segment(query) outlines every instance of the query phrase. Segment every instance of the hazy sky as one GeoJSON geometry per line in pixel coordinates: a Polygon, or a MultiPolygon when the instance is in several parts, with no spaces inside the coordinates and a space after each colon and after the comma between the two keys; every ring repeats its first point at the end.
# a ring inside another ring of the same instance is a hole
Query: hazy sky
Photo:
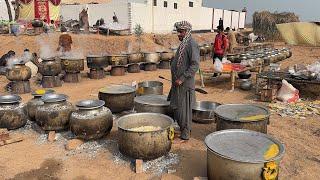
{"type": "Polygon", "coordinates": [[[272,12],[276,11],[280,12],[287,11],[293,12],[299,15],[301,21],[320,21],[320,0],[203,0],[203,6],[207,5],[211,7],[226,9],[242,10],[246,6],[248,13],[248,18],[247,22],[252,22],[252,14],[256,11],[267,10],[272,12]]]}

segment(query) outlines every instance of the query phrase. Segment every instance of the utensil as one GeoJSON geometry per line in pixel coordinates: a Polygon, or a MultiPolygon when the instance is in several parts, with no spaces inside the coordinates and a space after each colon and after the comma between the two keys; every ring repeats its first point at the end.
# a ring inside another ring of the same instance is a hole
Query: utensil
{"type": "MultiPolygon", "coordinates": [[[[193,90],[202,94],[207,94],[209,93],[204,90],[200,88],[195,88],[195,89],[188,87],[183,86],[182,87],[190,89],[188,90],[193,90]]],[[[159,76],[160,79],[162,79],[172,82],[171,80],[167,79],[162,76],[159,76]]]]}

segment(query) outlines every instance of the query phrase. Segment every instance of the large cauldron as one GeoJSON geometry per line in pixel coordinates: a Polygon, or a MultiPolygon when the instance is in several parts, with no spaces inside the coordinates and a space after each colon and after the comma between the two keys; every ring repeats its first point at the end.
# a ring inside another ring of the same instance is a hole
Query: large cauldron
{"type": "Polygon", "coordinates": [[[146,81],[142,82],[139,82],[138,85],[138,89],[137,94],[140,95],[144,95],[153,94],[162,95],[163,93],[163,83],[159,81],[146,81]]]}
{"type": "Polygon", "coordinates": [[[248,130],[233,129],[231,130],[225,130],[212,133],[205,138],[205,143],[207,147],[207,171],[209,180],[214,180],[218,179],[225,180],[231,179],[244,180],[278,179],[280,162],[285,152],[284,145],[275,139],[266,134],[248,130]]]}
{"type": "Polygon", "coordinates": [[[43,105],[38,107],[36,112],[36,116],[35,117],[36,121],[43,130],[49,130],[47,131],[56,130],[62,130],[67,128],[69,124],[69,120],[71,113],[74,109],[73,105],[67,101],[67,96],[62,94],[45,94],[45,95],[41,97],[41,99],[44,103],[43,105]]]}
{"type": "Polygon", "coordinates": [[[128,56],[126,55],[108,55],[107,58],[109,64],[112,65],[127,65],[128,63],[128,56]]]}
{"type": "Polygon", "coordinates": [[[132,109],[134,104],[135,90],[133,87],[125,85],[110,85],[108,86],[103,88],[99,90],[99,99],[105,101],[105,106],[109,108],[112,112],[113,113],[118,113],[123,111],[130,110],[132,109]]]}
{"type": "Polygon", "coordinates": [[[139,96],[135,97],[134,102],[134,110],[139,113],[140,112],[146,112],[159,113],[171,116],[171,112],[169,107],[170,103],[171,102],[167,101],[167,97],[163,95],[145,95],[143,96],[139,96]]]}
{"type": "Polygon", "coordinates": [[[193,117],[192,119],[194,122],[207,124],[212,123],[215,121],[214,115],[214,111],[220,104],[215,102],[207,101],[197,101],[194,106],[192,112],[193,117]]]}
{"type": "Polygon", "coordinates": [[[103,106],[105,102],[101,100],[85,100],[79,102],[76,104],[77,110],[72,113],[70,119],[70,128],[73,133],[79,138],[87,140],[92,139],[96,139],[100,138],[110,132],[112,128],[113,124],[113,120],[111,111],[107,108],[103,106]]]}
{"type": "Polygon", "coordinates": [[[87,58],[87,67],[91,69],[101,69],[107,67],[109,64],[106,57],[105,56],[93,55],[88,55],[87,58]]]}
{"type": "Polygon", "coordinates": [[[33,19],[31,23],[33,27],[43,27],[43,21],[41,20],[35,19],[34,21],[33,19]]]}
{"type": "Polygon", "coordinates": [[[144,62],[151,63],[158,63],[160,61],[160,57],[159,53],[155,52],[145,52],[144,55],[144,62]]]}
{"type": "Polygon", "coordinates": [[[15,64],[11,69],[7,69],[7,71],[6,76],[8,80],[13,81],[25,81],[31,78],[31,69],[27,66],[24,65],[26,64],[15,64]]]}
{"type": "Polygon", "coordinates": [[[84,70],[84,59],[80,58],[70,57],[60,57],[61,61],[62,69],[69,73],[79,73],[79,72],[84,70]]]}
{"type": "Polygon", "coordinates": [[[132,54],[127,54],[128,58],[128,64],[137,63],[141,62],[142,60],[143,54],[141,53],[130,53],[132,54]]]}
{"type": "Polygon", "coordinates": [[[161,52],[160,55],[160,59],[163,61],[168,61],[172,59],[174,55],[174,53],[172,52],[161,52]]]}
{"type": "Polygon", "coordinates": [[[119,118],[118,122],[119,140],[119,149],[121,153],[127,156],[137,159],[142,159],[146,160],[153,159],[160,157],[166,154],[170,151],[173,138],[174,138],[174,131],[172,125],[173,121],[170,117],[162,114],[154,113],[138,113],[124,116],[119,118]],[[132,129],[134,128],[140,128],[138,129],[132,129]]]}
{"type": "Polygon", "coordinates": [[[28,119],[24,111],[24,105],[20,104],[21,98],[20,96],[16,95],[3,95],[5,96],[0,96],[0,128],[6,128],[10,130],[19,128],[25,125],[28,119]]]}
{"type": "Polygon", "coordinates": [[[40,63],[38,69],[39,67],[39,73],[43,75],[44,76],[54,76],[58,75],[62,71],[61,62],[60,60],[56,60],[55,58],[42,58],[42,62],[40,63]]]}
{"type": "Polygon", "coordinates": [[[35,117],[37,108],[45,103],[41,100],[41,98],[44,94],[48,94],[53,93],[56,91],[49,89],[45,90],[37,90],[33,92],[32,93],[32,94],[34,98],[28,101],[27,105],[26,106],[27,113],[31,121],[35,121],[35,117]]]}

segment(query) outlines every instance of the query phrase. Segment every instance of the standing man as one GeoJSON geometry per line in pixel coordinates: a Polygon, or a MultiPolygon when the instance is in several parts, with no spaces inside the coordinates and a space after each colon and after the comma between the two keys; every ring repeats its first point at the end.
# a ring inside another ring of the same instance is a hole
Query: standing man
{"type": "Polygon", "coordinates": [[[233,53],[234,52],[233,50],[237,45],[236,36],[234,31],[228,27],[226,28],[227,34],[227,39],[229,40],[229,44],[228,47],[229,45],[228,51],[229,53],[233,53]]]}
{"type": "Polygon", "coordinates": [[[181,134],[180,139],[185,140],[189,140],[191,131],[192,113],[192,109],[195,102],[195,94],[194,90],[190,90],[195,88],[195,75],[199,68],[200,52],[198,45],[194,40],[191,35],[192,26],[189,22],[185,21],[181,21],[174,24],[175,27],[178,33],[178,37],[181,42],[178,49],[176,54],[171,63],[171,72],[172,84],[168,98],[170,101],[170,106],[173,110],[174,114],[174,118],[177,122],[180,128],[181,134]]]}
{"type": "Polygon", "coordinates": [[[219,23],[218,27],[222,27],[220,28],[224,29],[223,20],[222,18],[219,19],[219,23]]]}
{"type": "Polygon", "coordinates": [[[81,12],[80,11],[79,18],[80,27],[83,28],[85,33],[89,33],[89,23],[88,12],[88,8],[87,6],[85,10],[84,8],[81,12]]]}
{"type": "Polygon", "coordinates": [[[59,45],[57,49],[57,51],[62,51],[63,53],[66,52],[70,52],[71,50],[71,46],[73,42],[72,41],[72,37],[67,33],[67,29],[63,26],[62,25],[61,30],[62,34],[60,35],[59,40],[59,45]]]}

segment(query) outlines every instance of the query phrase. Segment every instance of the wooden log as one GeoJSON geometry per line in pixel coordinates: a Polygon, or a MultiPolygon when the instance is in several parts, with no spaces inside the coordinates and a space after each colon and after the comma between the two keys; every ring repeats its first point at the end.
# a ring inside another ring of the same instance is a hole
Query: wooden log
{"type": "Polygon", "coordinates": [[[28,79],[27,81],[13,81],[11,85],[11,89],[12,93],[19,94],[23,94],[30,93],[31,91],[30,83],[28,79]]]}
{"type": "Polygon", "coordinates": [[[76,83],[80,82],[81,78],[81,74],[79,73],[66,73],[64,77],[64,82],[69,83],[76,83]]]}
{"type": "Polygon", "coordinates": [[[1,141],[0,142],[0,146],[2,146],[15,143],[23,141],[23,138],[21,137],[17,138],[15,138],[7,140],[1,141]]]}

